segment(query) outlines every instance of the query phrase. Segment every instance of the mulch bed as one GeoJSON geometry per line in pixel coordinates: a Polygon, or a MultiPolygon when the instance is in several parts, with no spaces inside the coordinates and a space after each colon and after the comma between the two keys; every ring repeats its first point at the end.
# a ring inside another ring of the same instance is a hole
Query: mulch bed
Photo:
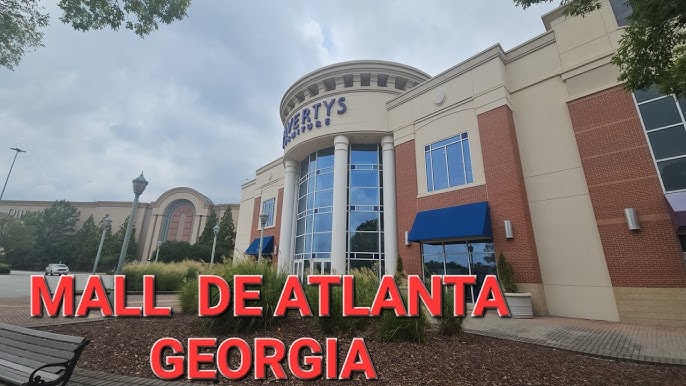
{"type": "MultiPolygon", "coordinates": [[[[444,337],[431,330],[426,344],[388,343],[375,340],[373,331],[367,331],[357,336],[364,337],[379,378],[377,385],[466,385],[470,384],[513,385],[686,385],[686,367],[632,363],[596,358],[534,345],[467,334],[455,337],[444,337]]],[[[87,337],[91,340],[80,359],[77,367],[98,371],[150,378],[155,378],[149,366],[149,351],[155,341],[162,337],[174,337],[182,342],[189,337],[210,337],[201,327],[197,316],[176,315],[171,319],[121,319],[47,327],[42,329],[59,333],[87,337]]],[[[271,337],[280,339],[287,345],[301,337],[311,337],[319,340],[323,346],[324,338],[309,319],[287,318],[267,331],[237,335],[252,344],[252,339],[258,337],[271,337]]],[[[297,380],[287,371],[289,381],[259,381],[252,379],[253,372],[241,384],[283,383],[292,384],[312,384],[312,382],[297,380]]],[[[339,338],[339,358],[345,356],[352,336],[339,338]]],[[[235,382],[219,377],[219,384],[235,382]]],[[[220,342],[227,337],[218,337],[220,342]]],[[[348,383],[352,381],[330,381],[348,383]]]]}

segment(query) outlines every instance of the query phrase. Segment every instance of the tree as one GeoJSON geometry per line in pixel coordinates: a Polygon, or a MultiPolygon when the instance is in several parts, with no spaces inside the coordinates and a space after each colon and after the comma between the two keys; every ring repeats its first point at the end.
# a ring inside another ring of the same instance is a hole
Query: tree
{"type": "Polygon", "coordinates": [[[205,226],[202,233],[197,242],[197,244],[203,245],[207,245],[211,246],[214,240],[214,233],[213,229],[215,225],[217,225],[218,221],[218,217],[216,212],[213,208],[207,218],[205,226]]]}
{"type": "Polygon", "coordinates": [[[100,240],[101,230],[95,223],[93,216],[91,215],[84,223],[81,229],[74,235],[71,251],[72,249],[72,269],[86,270],[89,271],[93,266],[100,240]]]}
{"type": "MultiPolygon", "coordinates": [[[[128,216],[116,233],[107,232],[102,254],[109,257],[103,260],[109,261],[115,261],[115,268],[119,258],[123,244],[129,219],[128,216]]],[[[135,236],[136,232],[135,223],[132,228],[129,244],[126,252],[125,261],[131,261],[135,260],[137,252],[137,244],[135,236]]],[[[107,268],[112,268],[108,266],[107,268]]]]}
{"type": "Polygon", "coordinates": [[[227,258],[232,258],[235,245],[235,241],[236,233],[232,217],[231,206],[227,205],[226,209],[220,221],[220,230],[217,237],[217,247],[216,254],[219,256],[223,256],[227,258]]]}
{"type": "MultiPolygon", "coordinates": [[[[63,13],[60,19],[63,23],[71,25],[77,31],[101,30],[108,27],[117,31],[122,25],[142,38],[158,29],[160,23],[169,24],[186,16],[191,0],[60,0],[58,5],[63,13]]],[[[43,29],[49,25],[50,18],[38,0],[0,0],[0,65],[13,70],[27,51],[32,51],[43,46],[43,29]]]]}
{"type": "MultiPolygon", "coordinates": [[[[675,94],[680,97],[686,96],[686,14],[686,0],[625,0],[632,10],[628,20],[629,24],[620,41],[620,45],[612,61],[620,68],[619,80],[624,82],[625,87],[630,91],[646,89],[654,85],[664,94],[675,94]]],[[[562,4],[569,4],[565,12],[567,16],[582,16],[601,7],[601,0],[562,0],[562,4]]],[[[515,4],[526,8],[535,4],[552,2],[557,0],[514,0],[515,4]]]]}
{"type": "Polygon", "coordinates": [[[15,268],[22,268],[26,265],[25,257],[33,248],[35,243],[34,236],[34,228],[23,223],[21,220],[7,214],[0,214],[0,257],[11,266],[15,268]]]}
{"type": "Polygon", "coordinates": [[[36,228],[35,236],[36,246],[33,250],[31,262],[34,268],[43,268],[42,265],[61,261],[66,264],[71,264],[71,254],[72,238],[75,233],[75,226],[79,219],[80,213],[72,204],[65,200],[53,202],[51,206],[43,210],[40,215],[27,216],[27,220],[29,224],[35,224],[36,228]]]}

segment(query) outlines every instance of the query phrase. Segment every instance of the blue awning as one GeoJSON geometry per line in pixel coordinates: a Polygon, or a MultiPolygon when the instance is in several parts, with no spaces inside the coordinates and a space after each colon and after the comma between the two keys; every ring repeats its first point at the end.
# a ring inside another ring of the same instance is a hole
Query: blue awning
{"type": "MultiPolygon", "coordinates": [[[[274,245],[274,236],[267,236],[263,238],[262,247],[262,255],[271,255],[273,251],[274,245]]],[[[248,255],[259,255],[259,250],[260,238],[255,238],[252,242],[248,248],[245,252],[248,255]]]]}
{"type": "Polygon", "coordinates": [[[487,202],[476,203],[432,210],[417,213],[416,217],[409,235],[408,240],[414,242],[418,242],[437,241],[451,239],[477,239],[492,238],[492,232],[489,208],[487,202]]]}

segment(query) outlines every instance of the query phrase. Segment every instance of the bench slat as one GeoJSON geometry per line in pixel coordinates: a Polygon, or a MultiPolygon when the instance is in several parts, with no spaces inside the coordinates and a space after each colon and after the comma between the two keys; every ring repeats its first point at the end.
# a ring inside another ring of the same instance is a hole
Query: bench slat
{"type": "Polygon", "coordinates": [[[74,356],[74,353],[70,351],[60,350],[57,349],[44,347],[40,348],[36,348],[36,346],[25,342],[20,342],[7,338],[2,339],[2,345],[6,346],[29,353],[35,353],[39,350],[41,354],[48,355],[55,358],[60,359],[56,361],[66,361],[70,359],[74,356]]]}
{"type": "MultiPolygon", "coordinates": [[[[26,373],[26,377],[24,382],[28,382],[30,374],[36,369],[32,368],[15,363],[13,363],[3,359],[0,359],[0,366],[3,370],[8,369],[14,374],[26,373]]],[[[42,370],[37,372],[36,376],[37,375],[46,380],[52,380],[56,379],[61,375],[51,373],[42,370]]]]}
{"type": "Polygon", "coordinates": [[[74,352],[78,346],[77,344],[70,343],[44,339],[23,334],[11,331],[5,330],[0,329],[0,338],[6,338],[14,340],[19,342],[23,342],[31,344],[35,346],[42,347],[46,346],[52,348],[60,350],[74,352]]]}
{"type": "Polygon", "coordinates": [[[0,323],[0,330],[6,330],[38,337],[46,339],[70,343],[78,345],[84,341],[84,338],[80,337],[66,335],[31,329],[7,324],[3,323],[0,323]]]}
{"type": "MultiPolygon", "coordinates": [[[[23,357],[13,354],[1,351],[0,352],[0,359],[13,363],[35,369],[48,363],[41,362],[31,359],[23,357]]],[[[44,370],[52,373],[56,373],[59,371],[64,369],[56,367],[54,368],[48,368],[44,370]]]]}
{"type": "MultiPolygon", "coordinates": [[[[10,345],[4,344],[9,342],[7,340],[3,340],[0,344],[0,352],[5,352],[27,358],[39,361],[45,363],[54,363],[63,362],[69,360],[74,354],[70,354],[69,356],[65,355],[58,357],[52,356],[45,353],[40,353],[28,351],[10,345]]],[[[64,352],[63,352],[63,354],[69,354],[64,352]]]]}
{"type": "Polygon", "coordinates": [[[22,384],[27,383],[29,379],[30,373],[28,373],[4,366],[0,363],[0,383],[5,382],[10,382],[16,384],[22,384]]]}

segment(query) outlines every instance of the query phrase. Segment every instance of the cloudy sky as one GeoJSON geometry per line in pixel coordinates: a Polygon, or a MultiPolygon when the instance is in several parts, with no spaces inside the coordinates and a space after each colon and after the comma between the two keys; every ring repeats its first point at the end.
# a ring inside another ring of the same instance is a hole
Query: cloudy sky
{"type": "Polygon", "coordinates": [[[150,184],[140,200],[152,201],[168,189],[179,186],[192,186],[218,203],[239,202],[241,182],[254,177],[255,169],[281,156],[281,124],[277,109],[283,93],[297,78],[324,65],[346,60],[377,59],[403,62],[435,75],[498,42],[507,50],[545,31],[540,16],[555,7],[555,3],[522,11],[509,0],[468,1],[442,0],[258,1],[194,0],[185,20],[160,29],[142,40],[128,30],[79,33],[60,23],[54,2],[45,0],[45,6],[51,12],[52,24],[45,32],[45,47],[27,55],[15,71],[0,68],[0,183],[4,181],[14,153],[7,148],[17,146],[29,151],[19,156],[3,199],[92,201],[97,200],[132,200],[130,181],[143,171],[150,184]]]}

